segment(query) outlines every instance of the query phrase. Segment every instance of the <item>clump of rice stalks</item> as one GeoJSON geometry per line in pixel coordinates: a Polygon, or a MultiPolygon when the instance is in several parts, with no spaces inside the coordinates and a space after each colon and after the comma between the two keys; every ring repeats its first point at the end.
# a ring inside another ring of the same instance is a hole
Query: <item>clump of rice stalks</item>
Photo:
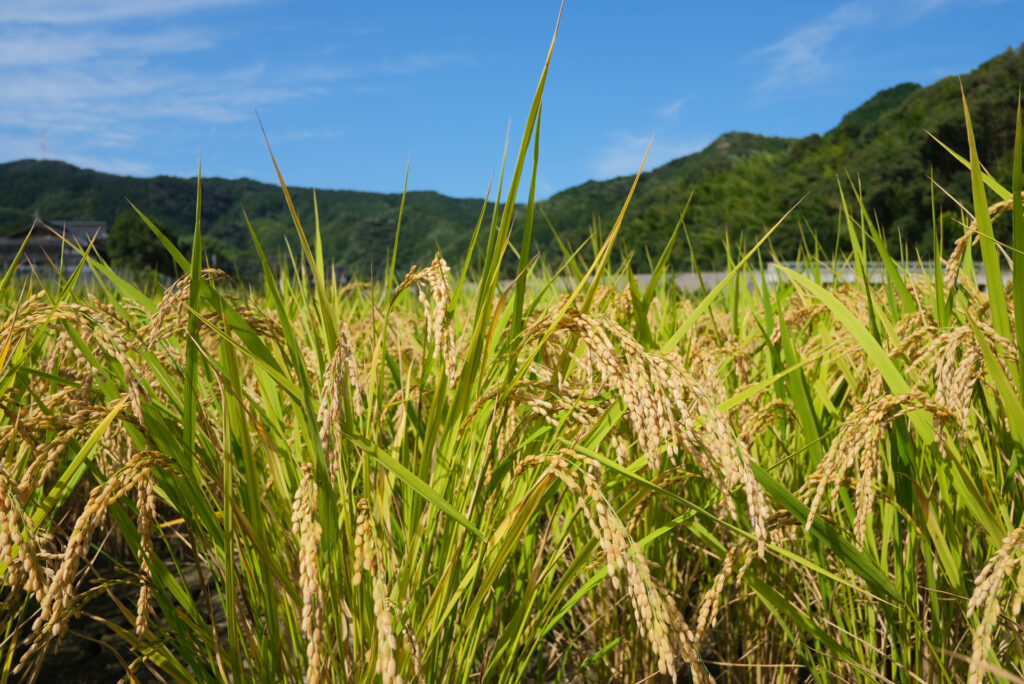
{"type": "Polygon", "coordinates": [[[977,616],[977,623],[972,634],[972,648],[968,678],[969,684],[978,684],[983,681],[985,671],[982,664],[992,650],[994,634],[1000,618],[1000,600],[1007,583],[1015,588],[1008,604],[1008,619],[1014,623],[1019,618],[1024,600],[1024,524],[1007,535],[1000,547],[975,579],[975,589],[968,603],[968,617],[977,616]],[[1012,576],[1016,569],[1016,577],[1012,576]]]}
{"type": "Polygon", "coordinates": [[[549,356],[557,356],[557,349],[571,350],[574,334],[584,345],[576,371],[586,387],[609,387],[619,393],[625,406],[627,419],[648,466],[656,473],[662,468],[662,452],[668,464],[677,464],[681,452],[691,456],[708,478],[719,484],[724,494],[723,503],[734,517],[737,513],[731,497],[733,488],[741,488],[747,498],[749,513],[759,545],[758,553],[763,556],[767,533],[763,522],[770,513],[763,490],[754,477],[750,467],[751,458],[746,446],[729,426],[726,417],[718,411],[712,397],[683,370],[681,358],[675,353],[665,357],[648,351],[617,323],[605,318],[572,310],[559,317],[544,316],[526,331],[527,338],[550,333],[557,346],[546,351],[549,356]]]}
{"type": "Polygon", "coordinates": [[[602,492],[598,479],[590,472],[599,470],[599,463],[564,449],[561,453],[526,457],[515,466],[517,475],[531,467],[541,467],[561,480],[577,500],[605,557],[606,567],[614,589],[622,586],[617,571],[624,570],[627,590],[633,605],[636,622],[656,654],[659,672],[676,679],[676,660],[681,659],[688,664],[695,682],[710,681],[697,653],[693,631],[672,604],[671,598],[653,581],[648,563],[638,545],[630,537],[625,527],[602,492]]]}
{"type": "MultiPolygon", "coordinates": [[[[58,639],[66,634],[74,603],[79,569],[88,552],[93,534],[102,523],[110,507],[133,489],[147,487],[151,477],[152,467],[161,462],[160,455],[152,452],[142,452],[135,455],[129,462],[102,485],[94,487],[83,510],[76,520],[66,545],[59,565],[40,602],[40,613],[32,627],[35,638],[33,645],[22,657],[17,669],[25,668],[37,654],[45,650],[53,639],[58,639]]],[[[148,610],[148,598],[140,597],[139,612],[143,614],[148,610]]]]}
{"type": "MultiPolygon", "coordinates": [[[[805,529],[810,530],[827,490],[842,484],[851,468],[856,467],[855,487],[856,507],[854,530],[856,541],[863,546],[867,537],[867,519],[872,510],[877,485],[882,469],[881,443],[887,426],[898,418],[918,409],[928,411],[938,422],[955,421],[956,417],[950,410],[920,392],[902,395],[887,395],[856,408],[844,422],[825,456],[808,479],[808,486],[813,493],[805,529]]],[[[831,500],[833,508],[838,501],[834,498],[831,500]]]]}

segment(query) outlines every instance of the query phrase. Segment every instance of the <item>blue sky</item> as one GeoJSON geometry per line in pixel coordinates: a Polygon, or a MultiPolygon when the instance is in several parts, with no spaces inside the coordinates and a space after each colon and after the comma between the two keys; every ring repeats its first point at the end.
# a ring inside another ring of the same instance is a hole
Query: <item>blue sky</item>
{"type": "MultiPolygon", "coordinates": [[[[293,185],[400,192],[408,160],[411,164],[409,189],[429,189],[460,197],[481,197],[499,168],[507,129],[517,142],[555,25],[559,2],[294,2],[267,0],[8,0],[0,5],[0,161],[45,157],[117,174],[193,176],[201,154],[204,175],[273,181],[273,171],[254,112],[260,114],[287,181],[293,185]]],[[[655,138],[648,169],[701,148],[731,129],[791,137],[824,132],[876,91],[908,80],[928,84],[947,74],[963,73],[1024,39],[1024,3],[1017,0],[854,0],[850,2],[611,2],[568,0],[545,93],[539,188],[543,196],[585,181],[634,173],[652,134],[655,138]]]]}

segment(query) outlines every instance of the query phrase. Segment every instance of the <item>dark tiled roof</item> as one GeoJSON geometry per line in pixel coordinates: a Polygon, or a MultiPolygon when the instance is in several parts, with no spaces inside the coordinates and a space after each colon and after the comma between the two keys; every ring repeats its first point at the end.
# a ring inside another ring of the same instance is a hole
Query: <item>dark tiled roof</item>
{"type": "Polygon", "coordinates": [[[19,246],[31,232],[30,243],[37,242],[43,243],[62,242],[62,238],[70,242],[76,243],[84,247],[93,239],[97,242],[104,242],[108,235],[107,223],[100,221],[78,220],[57,220],[43,221],[37,218],[31,226],[0,238],[0,245],[15,243],[19,246]]]}

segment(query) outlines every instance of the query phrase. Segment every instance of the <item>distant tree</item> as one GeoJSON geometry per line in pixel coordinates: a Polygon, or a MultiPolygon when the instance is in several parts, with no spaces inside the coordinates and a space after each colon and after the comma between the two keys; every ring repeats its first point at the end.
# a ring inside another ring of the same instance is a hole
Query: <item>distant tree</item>
{"type": "MultiPolygon", "coordinates": [[[[131,270],[152,270],[165,275],[176,275],[176,268],[171,255],[134,210],[126,210],[117,216],[110,230],[107,242],[107,251],[112,265],[116,268],[131,270]]],[[[180,244],[175,235],[163,227],[158,221],[154,221],[163,234],[168,237],[174,245],[180,248],[180,244]]]]}

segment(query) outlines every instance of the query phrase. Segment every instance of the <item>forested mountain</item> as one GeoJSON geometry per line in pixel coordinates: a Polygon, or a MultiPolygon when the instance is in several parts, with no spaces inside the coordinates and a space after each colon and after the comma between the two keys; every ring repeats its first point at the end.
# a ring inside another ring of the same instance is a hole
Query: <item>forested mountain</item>
{"type": "MultiPolygon", "coordinates": [[[[169,177],[143,178],[122,177],[77,168],[63,162],[26,160],[0,165],[0,231],[6,232],[28,225],[36,214],[47,220],[86,217],[110,223],[113,242],[121,231],[121,224],[142,232],[143,238],[149,240],[149,230],[133,220],[129,201],[185,244],[190,240],[195,221],[196,180],[169,177]]],[[[247,216],[269,255],[286,255],[286,239],[296,247],[295,232],[280,187],[248,180],[202,179],[202,215],[205,250],[243,274],[260,272],[246,221],[247,216]]],[[[389,256],[402,195],[318,190],[316,194],[325,253],[339,265],[356,272],[380,269],[389,256]]],[[[437,245],[456,254],[468,245],[467,228],[475,225],[484,201],[455,199],[431,192],[411,192],[406,199],[404,226],[399,256],[404,265],[419,260],[421,255],[432,255],[437,245]]],[[[314,222],[312,189],[290,188],[306,230],[313,231],[314,222]]]]}
{"type": "MultiPolygon", "coordinates": [[[[802,240],[817,238],[827,251],[843,246],[838,224],[841,183],[849,194],[850,182],[859,183],[868,209],[885,229],[893,246],[900,240],[926,257],[932,253],[931,179],[955,197],[969,199],[969,178],[960,166],[927,132],[966,156],[966,137],[959,83],[966,91],[982,160],[991,172],[1008,183],[1018,93],[1024,80],[1024,46],[1008,50],[967,75],[947,77],[929,86],[904,84],[882,91],[850,113],[830,132],[798,139],[775,138],[747,133],[726,133],[701,152],[677,159],[644,174],[623,225],[621,243],[642,269],[645,250],[657,251],[667,240],[689,195],[694,196],[685,220],[695,255],[703,266],[719,265],[724,258],[722,244],[727,232],[732,243],[751,242],[803,198],[772,241],[782,257],[794,256],[802,240]]],[[[129,200],[185,243],[194,225],[195,180],[161,177],[145,179],[122,177],[80,169],[64,163],[26,160],[0,165],[0,234],[26,226],[36,214],[47,219],[73,218],[107,220],[114,235],[139,228],[124,215],[129,200]]],[[[246,213],[269,253],[282,255],[295,234],[280,188],[251,180],[204,179],[202,195],[205,247],[243,274],[254,271],[255,259],[244,217],[246,213]]],[[[326,256],[340,266],[359,275],[382,268],[388,258],[401,200],[401,195],[319,190],[316,195],[326,256]]],[[[454,262],[464,254],[484,201],[455,199],[427,191],[408,194],[399,253],[399,267],[428,262],[437,246],[454,262]]],[[[572,187],[540,203],[534,241],[541,253],[559,255],[551,225],[566,244],[580,245],[594,225],[611,226],[633,179],[625,177],[572,187]]],[[[310,230],[313,223],[312,190],[292,188],[296,204],[310,230]]],[[[686,242],[680,239],[674,253],[677,268],[690,265],[686,242]]],[[[935,188],[937,210],[958,213],[955,203],[935,188]]]]}
{"type": "MultiPolygon", "coordinates": [[[[849,201],[851,182],[859,184],[867,208],[885,230],[894,248],[900,240],[926,257],[932,255],[931,179],[959,200],[970,200],[969,174],[930,134],[964,156],[968,155],[960,82],[965,90],[982,161],[994,175],[1009,184],[1016,108],[1024,74],[1024,46],[999,55],[967,75],[945,78],[927,87],[906,83],[878,93],[825,134],[790,140],[737,133],[724,134],[701,153],[673,161],[644,175],[622,228],[622,242],[637,251],[662,245],[691,192],[694,198],[685,219],[697,258],[704,265],[721,265],[723,238],[727,230],[732,243],[752,243],[792,207],[800,203],[773,238],[773,245],[782,257],[794,256],[802,239],[816,237],[828,253],[843,243],[843,231],[839,231],[840,182],[849,201]]],[[[588,183],[550,197],[544,208],[563,238],[575,244],[597,215],[604,226],[612,223],[632,178],[622,178],[602,183],[588,183]]],[[[959,217],[959,207],[936,186],[936,209],[959,217]]],[[[685,265],[690,257],[682,239],[674,250],[676,265],[685,265]]],[[[997,221],[995,229],[1007,239],[1007,226],[997,221]]],[[[634,257],[640,267],[646,260],[640,252],[634,257]]],[[[947,221],[948,231],[957,229],[947,221]]]]}

